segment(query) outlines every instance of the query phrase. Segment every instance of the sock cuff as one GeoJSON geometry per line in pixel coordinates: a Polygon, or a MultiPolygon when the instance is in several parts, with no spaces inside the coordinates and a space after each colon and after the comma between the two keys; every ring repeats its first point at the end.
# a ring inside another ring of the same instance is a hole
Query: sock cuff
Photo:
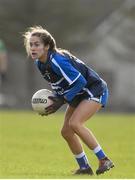
{"type": "Polygon", "coordinates": [[[101,150],[101,146],[99,144],[93,151],[95,154],[101,150]]]}
{"type": "Polygon", "coordinates": [[[81,157],[85,156],[85,152],[83,151],[82,153],[75,155],[75,158],[83,158],[81,157]]]}

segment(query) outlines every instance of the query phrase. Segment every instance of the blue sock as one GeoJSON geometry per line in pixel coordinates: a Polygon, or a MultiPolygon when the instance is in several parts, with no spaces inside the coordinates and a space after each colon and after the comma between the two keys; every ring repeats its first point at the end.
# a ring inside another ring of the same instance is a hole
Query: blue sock
{"type": "Polygon", "coordinates": [[[89,167],[90,167],[89,164],[87,157],[83,151],[82,153],[81,153],[77,155],[75,155],[75,157],[80,168],[81,169],[85,169],[89,167]]]}
{"type": "Polygon", "coordinates": [[[99,144],[94,150],[93,150],[98,159],[100,160],[106,157],[105,153],[103,151],[100,146],[99,144]]]}

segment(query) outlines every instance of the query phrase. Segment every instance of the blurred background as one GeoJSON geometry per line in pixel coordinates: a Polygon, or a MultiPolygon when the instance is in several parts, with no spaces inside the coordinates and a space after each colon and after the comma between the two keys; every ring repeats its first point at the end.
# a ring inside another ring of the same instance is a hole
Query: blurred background
{"type": "Polygon", "coordinates": [[[31,96],[38,90],[44,88],[51,89],[34,66],[32,61],[27,57],[23,43],[23,39],[22,34],[26,31],[28,27],[35,25],[40,25],[47,29],[52,34],[56,40],[58,47],[64,48],[70,50],[75,55],[86,63],[99,73],[101,77],[107,81],[110,92],[110,96],[107,110],[111,112],[134,112],[135,108],[135,29],[135,0],[54,0],[0,0],[0,109],[31,109],[31,96]]]}

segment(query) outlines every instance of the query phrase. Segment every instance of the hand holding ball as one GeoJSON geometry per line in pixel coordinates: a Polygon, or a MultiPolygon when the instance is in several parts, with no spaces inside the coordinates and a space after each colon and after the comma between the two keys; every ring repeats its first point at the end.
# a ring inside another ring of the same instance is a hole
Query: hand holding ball
{"type": "Polygon", "coordinates": [[[53,92],[47,89],[40,89],[42,90],[39,90],[32,96],[32,100],[31,101],[33,110],[37,112],[41,115],[46,115],[46,111],[45,108],[46,108],[53,104],[53,101],[47,97],[52,96],[54,96],[53,92]]]}

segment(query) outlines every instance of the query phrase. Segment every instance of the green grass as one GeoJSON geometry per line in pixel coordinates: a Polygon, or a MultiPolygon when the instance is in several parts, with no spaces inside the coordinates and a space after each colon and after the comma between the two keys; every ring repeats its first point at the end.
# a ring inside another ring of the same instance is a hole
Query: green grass
{"type": "MultiPolygon", "coordinates": [[[[62,138],[60,134],[60,131],[63,121],[64,114],[60,113],[55,114],[47,117],[41,117],[36,114],[32,112],[28,112],[0,111],[0,178],[37,178],[44,179],[48,178],[71,179],[77,179],[81,178],[86,179],[90,178],[94,179],[117,178],[135,178],[135,115],[105,114],[98,114],[91,119],[87,122],[87,126],[91,129],[96,136],[107,155],[113,160],[115,164],[115,168],[108,172],[102,175],[98,176],[95,175],[92,177],[86,175],[84,176],[73,176],[71,171],[78,168],[73,156],[70,151],[66,143],[62,138]]],[[[93,153],[85,146],[84,147],[86,152],[89,160],[92,166],[94,171],[97,169],[98,163],[97,159],[93,153]]]]}

